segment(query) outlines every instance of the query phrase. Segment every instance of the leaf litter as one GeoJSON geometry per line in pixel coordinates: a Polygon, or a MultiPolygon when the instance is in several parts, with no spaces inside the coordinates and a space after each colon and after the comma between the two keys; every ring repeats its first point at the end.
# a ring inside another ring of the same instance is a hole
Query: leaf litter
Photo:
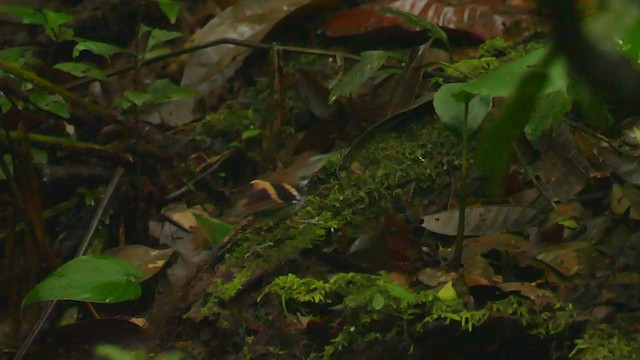
{"type": "MultiPolygon", "coordinates": [[[[459,213],[454,203],[458,163],[449,159],[435,165],[422,155],[444,145],[421,144],[419,149],[390,144],[391,153],[370,155],[375,162],[360,164],[384,139],[398,133],[405,144],[426,122],[446,121],[459,129],[464,108],[448,102],[454,95],[434,91],[455,87],[478,95],[474,107],[473,129],[504,106],[501,98],[515,89],[503,79],[521,77],[531,58],[500,68],[499,73],[462,85],[444,85],[442,79],[431,78],[424,60],[436,41],[411,52],[378,51],[374,40],[370,50],[345,62],[338,51],[327,55],[332,65],[305,57],[284,56],[285,90],[291,117],[276,142],[281,148],[275,158],[264,158],[259,145],[270,115],[250,104],[271,100],[268,89],[275,77],[246,59],[258,55],[255,49],[230,45],[214,47],[190,55],[182,72],[180,85],[197,90],[197,95],[164,104],[144,115],[153,118],[159,110],[164,126],[186,126],[202,111],[224,112],[210,128],[207,120],[145,144],[158,152],[163,141],[170,143],[166,152],[177,160],[164,168],[158,161],[145,161],[146,196],[187,183],[192,192],[183,198],[158,207],[158,200],[138,223],[146,223],[151,236],[139,238],[141,244],[122,244],[136,238],[123,217],[119,238],[121,245],[104,252],[124,259],[144,270],[143,280],[157,296],[132,312],[157,337],[176,339],[167,345],[204,358],[232,358],[241,352],[251,357],[409,356],[409,348],[424,357],[517,356],[527,352],[522,349],[511,352],[499,339],[487,346],[460,346],[488,334],[509,339],[507,330],[488,327],[508,315],[499,303],[541,319],[550,327],[564,304],[573,303],[583,312],[600,310],[602,319],[610,317],[612,304],[622,316],[638,307],[637,293],[639,241],[636,179],[637,131],[631,121],[620,127],[618,140],[585,130],[563,119],[570,111],[561,64],[551,68],[553,80],[544,91],[549,102],[525,129],[527,140],[520,162],[512,164],[512,198],[488,199],[481,176],[471,174],[473,205],[466,208],[461,272],[448,270],[459,213]],[[230,194],[265,174],[276,173],[301,154],[319,149],[338,151],[350,144],[360,146],[350,170],[337,179],[330,169],[337,157],[326,155],[328,165],[298,164],[305,176],[281,177],[259,186],[265,201],[284,204],[285,195],[300,192],[295,211],[278,218],[263,210],[281,208],[266,206],[231,226],[219,220],[235,199],[230,194]],[[203,170],[196,158],[215,159],[230,148],[235,151],[205,183],[184,180],[203,170]],[[251,87],[237,78],[261,74],[250,81],[259,89],[248,102],[232,104],[241,91],[232,86],[251,87]],[[404,339],[397,323],[409,326],[402,331],[443,340],[436,346],[404,339]],[[417,162],[409,170],[389,161],[391,154],[417,162]],[[394,174],[394,188],[388,189],[381,174],[394,174]],[[422,182],[434,178],[440,181],[424,190],[422,182]],[[218,104],[218,95],[224,92],[229,103],[218,104]],[[367,144],[357,142],[361,134],[367,134],[367,144]],[[188,152],[190,161],[178,157],[188,152]]],[[[382,7],[403,11],[443,27],[449,40],[476,41],[512,36],[518,29],[538,22],[533,2],[405,1],[379,1],[334,13],[330,21],[310,25],[323,28],[330,42],[379,30],[391,35],[394,26],[417,32],[404,18],[378,12],[382,7]]],[[[285,41],[293,39],[275,31],[278,25],[295,33],[296,11],[318,1],[241,1],[232,2],[192,37],[195,45],[226,37],[247,41],[285,41]]],[[[555,332],[538,328],[545,344],[574,340],[543,337],[555,332]]],[[[528,347],[541,342],[528,337],[528,347]]],[[[518,325],[516,333],[533,325],[518,325]]]]}

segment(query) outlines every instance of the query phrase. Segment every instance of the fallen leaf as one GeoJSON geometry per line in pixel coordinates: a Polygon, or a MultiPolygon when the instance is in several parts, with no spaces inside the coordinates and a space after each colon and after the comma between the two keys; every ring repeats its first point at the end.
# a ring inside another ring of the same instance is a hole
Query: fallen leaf
{"type": "MultiPolygon", "coordinates": [[[[480,236],[490,233],[509,232],[521,230],[528,226],[538,211],[533,208],[502,205],[494,205],[471,208],[467,208],[465,214],[465,236],[480,236]]],[[[452,209],[452,210],[430,215],[424,217],[423,227],[433,232],[446,235],[452,236],[457,233],[458,219],[458,209],[452,209]]]]}
{"type": "Polygon", "coordinates": [[[485,285],[490,285],[495,282],[495,274],[492,267],[486,259],[481,256],[476,256],[474,257],[470,257],[463,259],[463,276],[468,286],[485,285]]]}
{"type": "Polygon", "coordinates": [[[377,29],[400,26],[408,30],[418,30],[415,26],[408,25],[403,17],[383,14],[378,9],[390,9],[409,13],[448,30],[453,30],[467,35],[478,40],[483,40],[515,34],[519,29],[536,22],[530,14],[532,6],[510,7],[501,2],[484,2],[480,4],[476,1],[458,1],[454,3],[442,1],[383,0],[372,4],[367,4],[338,13],[328,22],[323,27],[327,35],[335,37],[363,34],[377,29]]]}
{"type": "Polygon", "coordinates": [[[557,305],[558,301],[552,292],[544,289],[540,289],[528,283],[512,282],[510,283],[504,283],[496,285],[503,290],[509,292],[516,292],[534,301],[538,307],[551,306],[557,305]]]}
{"type": "Polygon", "coordinates": [[[425,268],[420,271],[417,276],[417,279],[426,285],[433,287],[449,281],[455,280],[458,275],[454,272],[449,271],[445,269],[437,268],[425,268]]]}
{"type": "Polygon", "coordinates": [[[570,276],[579,273],[587,275],[595,273],[595,263],[599,260],[595,245],[582,242],[567,242],[565,243],[547,245],[544,251],[540,252],[535,258],[551,266],[566,276],[570,276]]]}
{"type": "MultiPolygon", "coordinates": [[[[495,250],[504,251],[513,254],[520,254],[532,256],[536,253],[536,245],[523,238],[512,234],[498,233],[500,234],[491,234],[480,237],[467,239],[464,242],[463,255],[463,259],[472,258],[479,256],[495,249],[495,250]]],[[[451,257],[453,253],[453,249],[451,247],[440,252],[442,256],[451,257]]]]}
{"type": "Polygon", "coordinates": [[[142,269],[143,274],[140,280],[141,282],[151,277],[159,271],[160,271],[175,251],[173,248],[159,250],[140,245],[125,245],[104,251],[104,255],[116,257],[126,261],[142,269]]]}

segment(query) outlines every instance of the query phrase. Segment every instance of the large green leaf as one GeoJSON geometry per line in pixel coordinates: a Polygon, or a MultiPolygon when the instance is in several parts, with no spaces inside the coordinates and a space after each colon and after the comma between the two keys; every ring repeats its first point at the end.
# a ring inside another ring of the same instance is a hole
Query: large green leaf
{"type": "Polygon", "coordinates": [[[620,41],[619,45],[624,54],[634,62],[640,62],[640,16],[638,18],[633,26],[629,31],[626,37],[620,41]]]}
{"type": "Polygon", "coordinates": [[[522,78],[514,95],[506,105],[497,119],[489,124],[481,133],[476,154],[477,162],[493,180],[494,190],[498,190],[499,181],[505,173],[513,150],[513,145],[524,129],[537,107],[548,80],[549,73],[542,67],[536,67],[522,78]]]}
{"type": "MultiPolygon", "coordinates": [[[[541,48],[530,53],[521,58],[508,63],[481,78],[468,82],[462,90],[475,94],[489,95],[495,97],[506,97],[512,95],[529,69],[538,65],[549,53],[549,49],[545,48],[541,48]]],[[[568,78],[564,61],[557,57],[547,68],[549,74],[548,81],[540,92],[544,94],[559,91],[565,92],[568,84],[568,78]]]]}
{"type": "Polygon", "coordinates": [[[559,91],[544,95],[542,95],[538,105],[532,113],[529,121],[525,127],[525,133],[528,139],[533,140],[537,138],[543,131],[551,127],[556,122],[562,119],[565,113],[571,109],[572,103],[571,99],[564,93],[559,91]]]}
{"type": "Polygon", "coordinates": [[[381,51],[366,51],[361,54],[361,60],[348,71],[342,79],[338,81],[332,89],[329,98],[330,102],[334,101],[340,96],[348,96],[357,89],[368,79],[373,76],[384,63],[389,55],[387,52],[381,51]]]}
{"type": "Polygon", "coordinates": [[[116,258],[104,256],[83,256],[74,259],[64,264],[53,273],[28,292],[23,301],[23,306],[34,302],[54,300],[71,300],[104,303],[113,303],[136,299],[141,295],[141,289],[137,282],[142,276],[142,270],[127,262],[116,258]]]}
{"type": "MultiPolygon", "coordinates": [[[[456,83],[443,85],[434,96],[433,104],[436,112],[444,124],[458,133],[462,133],[464,125],[465,100],[455,95],[462,92],[466,85],[463,83],[456,83]]],[[[467,128],[470,134],[479,126],[492,106],[492,97],[488,95],[478,95],[471,98],[468,109],[467,128]]]]}

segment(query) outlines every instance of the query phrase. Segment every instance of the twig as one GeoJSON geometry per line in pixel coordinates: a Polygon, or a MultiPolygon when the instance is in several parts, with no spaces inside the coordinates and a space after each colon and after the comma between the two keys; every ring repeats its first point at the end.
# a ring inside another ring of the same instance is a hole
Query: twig
{"type": "MultiPolygon", "coordinates": [[[[233,45],[250,48],[268,50],[274,45],[257,42],[228,38],[221,38],[201,44],[143,60],[137,64],[129,65],[113,70],[105,72],[107,77],[113,77],[133,70],[137,67],[145,67],[163,61],[210,48],[222,45],[233,45]]],[[[348,59],[354,61],[358,61],[362,58],[357,55],[342,52],[319,49],[299,47],[295,46],[278,45],[278,49],[284,52],[315,55],[320,56],[348,59]]],[[[425,70],[424,73],[430,76],[442,78],[454,81],[464,81],[464,79],[439,71],[425,70]]],[[[85,78],[69,83],[64,87],[67,89],[72,89],[92,82],[97,80],[90,78],[85,78]]],[[[383,64],[384,67],[398,68],[398,66],[390,64],[383,64]]]]}
{"type": "MultiPolygon", "coordinates": [[[[122,167],[119,167],[115,172],[105,191],[105,193],[96,211],[83,240],[76,254],[76,258],[85,254],[86,250],[111,197],[124,171],[122,167]]],[[[22,360],[28,350],[38,334],[54,308],[58,301],[54,300],[48,303],[37,322],[22,345],[20,349],[14,358],[14,360],[22,360]]]]}
{"type": "Polygon", "coordinates": [[[4,61],[0,61],[0,69],[9,74],[29,83],[42,90],[59,95],[72,106],[72,111],[76,110],[83,119],[90,118],[86,113],[92,114],[111,124],[119,123],[118,119],[107,109],[97,104],[92,103],[45,79],[40,77],[34,73],[30,72],[10,63],[4,61]]]}
{"type": "Polygon", "coordinates": [[[547,201],[554,210],[557,210],[557,207],[554,202],[551,198],[546,191],[537,180],[532,170],[526,163],[523,155],[518,146],[514,142],[514,150],[519,163],[524,168],[527,173],[527,175],[534,185],[538,191],[547,201]]]}
{"type": "Polygon", "coordinates": [[[198,181],[207,176],[219,168],[224,161],[233,153],[233,150],[228,150],[227,152],[223,153],[216,163],[214,164],[208,169],[188,182],[187,184],[178,190],[166,196],[164,200],[168,202],[173,200],[191,189],[194,184],[198,181]]]}

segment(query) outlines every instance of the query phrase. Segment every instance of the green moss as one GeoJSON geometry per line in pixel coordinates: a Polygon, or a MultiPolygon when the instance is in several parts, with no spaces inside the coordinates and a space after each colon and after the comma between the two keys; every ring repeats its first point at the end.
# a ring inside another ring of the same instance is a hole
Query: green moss
{"type": "Polygon", "coordinates": [[[201,316],[208,316],[220,311],[220,304],[229,300],[242,288],[242,284],[260,274],[271,271],[296,255],[302,250],[326,241],[329,230],[346,226],[354,233],[363,229],[367,221],[378,219],[388,211],[420,216],[422,207],[435,197],[434,189],[447,188],[451,172],[455,170],[457,146],[454,140],[440,124],[422,122],[410,126],[401,133],[386,134],[372,141],[354,158],[364,170],[361,174],[346,169],[340,178],[336,177],[334,168],[341,154],[336,154],[316,177],[318,188],[314,194],[308,196],[294,216],[281,220],[275,220],[258,227],[249,228],[240,232],[235,239],[237,246],[230,251],[223,263],[218,266],[217,272],[234,274],[232,280],[217,279],[209,289],[210,301],[201,311],[201,316]]]}
{"type": "Polygon", "coordinates": [[[264,292],[279,296],[285,310],[287,302],[294,303],[299,308],[309,303],[329,303],[336,309],[342,310],[340,320],[342,331],[324,348],[323,357],[328,359],[337,352],[350,347],[363,345],[371,341],[390,339],[399,335],[404,337],[423,333],[425,325],[438,320],[458,323],[462,329],[470,332],[493,316],[508,316],[517,318],[534,335],[542,337],[563,331],[576,316],[570,304],[560,304],[551,311],[541,311],[530,301],[517,297],[510,297],[504,300],[490,303],[483,308],[472,310],[465,308],[461,300],[449,301],[442,301],[435,292],[427,291],[410,292],[406,287],[393,282],[384,274],[368,274],[340,273],[325,281],[303,278],[292,275],[282,276],[273,281],[264,292]],[[385,324],[384,331],[379,331],[380,324],[385,324]],[[377,331],[369,330],[378,327],[377,331]]]}
{"type": "Polygon", "coordinates": [[[607,360],[620,359],[631,360],[640,358],[640,333],[630,334],[614,328],[608,325],[598,325],[588,330],[581,339],[575,341],[576,346],[569,357],[582,360],[607,360]]]}

